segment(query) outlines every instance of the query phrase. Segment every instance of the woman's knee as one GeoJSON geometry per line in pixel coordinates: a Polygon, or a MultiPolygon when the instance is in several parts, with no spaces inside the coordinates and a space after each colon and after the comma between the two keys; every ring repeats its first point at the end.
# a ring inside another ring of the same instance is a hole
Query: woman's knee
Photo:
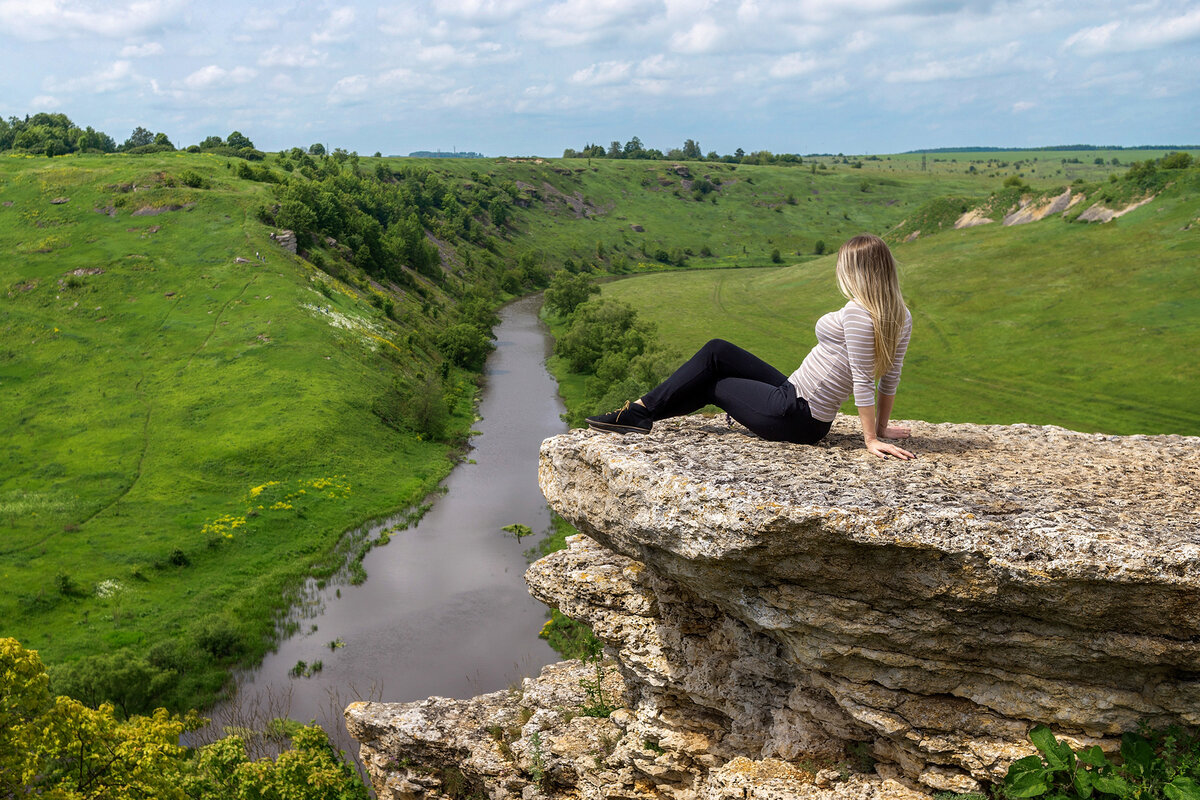
{"type": "Polygon", "coordinates": [[[727,353],[737,348],[728,341],[719,338],[715,338],[710,340],[701,348],[701,352],[711,355],[719,355],[723,353],[727,353]]]}

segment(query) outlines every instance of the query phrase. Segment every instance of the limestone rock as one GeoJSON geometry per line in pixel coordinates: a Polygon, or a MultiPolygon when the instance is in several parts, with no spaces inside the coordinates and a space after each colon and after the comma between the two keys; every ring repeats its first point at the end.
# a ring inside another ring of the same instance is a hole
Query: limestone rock
{"type": "Polygon", "coordinates": [[[1080,744],[1112,745],[1112,737],[1139,722],[1200,724],[1200,601],[1196,601],[1200,574],[1200,438],[1082,434],[1053,427],[914,424],[915,462],[878,461],[863,451],[855,422],[841,417],[823,444],[812,447],[767,442],[697,417],[657,424],[651,436],[616,436],[576,430],[543,443],[539,480],[552,507],[603,547],[578,542],[530,570],[533,593],[590,624],[615,649],[635,702],[639,692],[694,705],[681,711],[713,724],[711,753],[724,757],[793,757],[820,742],[868,741],[875,756],[928,788],[961,791],[1002,775],[1010,761],[1031,751],[1024,734],[1039,721],[1080,744]],[[625,590],[599,591],[618,576],[638,575],[625,590]]]}
{"type": "Polygon", "coordinates": [[[297,238],[295,233],[291,230],[284,229],[280,231],[270,233],[269,237],[285,250],[294,254],[297,252],[297,238]]]}
{"type": "Polygon", "coordinates": [[[1054,427],[913,424],[916,462],[881,461],[864,452],[857,421],[842,417],[817,447],[770,443],[701,416],[659,423],[645,437],[576,430],[543,442],[538,478],[550,504],[584,533],[526,573],[532,594],[591,627],[606,645],[600,685],[616,709],[608,718],[580,716],[599,667],[570,661],[548,667],[519,690],[465,700],[435,698],[412,704],[354,704],[346,715],[380,798],[486,795],[493,800],[552,800],[928,799],[933,791],[967,792],[1001,778],[1012,761],[1033,751],[1026,733],[1040,722],[1073,744],[1115,749],[1118,734],[1139,722],[1200,724],[1200,437],[1087,435],[1054,427]]]}

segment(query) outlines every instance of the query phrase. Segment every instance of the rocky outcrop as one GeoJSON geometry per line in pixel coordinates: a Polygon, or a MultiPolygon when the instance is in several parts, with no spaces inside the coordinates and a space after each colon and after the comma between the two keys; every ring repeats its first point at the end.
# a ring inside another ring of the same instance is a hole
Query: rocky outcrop
{"type": "Polygon", "coordinates": [[[915,462],[877,461],[863,451],[855,422],[841,417],[822,445],[811,447],[766,442],[701,417],[658,423],[650,436],[616,436],[576,430],[543,443],[539,480],[551,505],[587,535],[531,567],[527,577],[534,595],[592,626],[606,645],[621,709],[603,722],[579,722],[586,665],[558,665],[484,712],[462,710],[487,698],[406,705],[360,704],[347,712],[382,798],[445,791],[431,776],[450,760],[493,797],[537,796],[717,798],[736,797],[919,797],[931,790],[965,791],[1002,776],[1011,761],[1032,751],[1025,736],[1034,723],[1045,723],[1071,742],[1114,747],[1118,734],[1140,722],[1200,724],[1200,515],[1200,439],[1175,436],[1105,436],[1035,426],[914,425],[915,462]],[[488,749],[513,753],[507,773],[478,761],[488,749]],[[532,735],[559,760],[525,761],[532,735]],[[487,742],[479,727],[501,730],[487,742]]]}
{"type": "Polygon", "coordinates": [[[1073,195],[1069,187],[1058,196],[1042,198],[1034,202],[1021,202],[1018,209],[1006,215],[1003,221],[1004,226],[1025,224],[1043,219],[1054,214],[1063,214],[1076,204],[1085,200],[1083,195],[1073,195]]]}
{"type": "Polygon", "coordinates": [[[1102,203],[1097,203],[1083,211],[1076,219],[1081,222],[1096,222],[1105,223],[1124,215],[1154,200],[1154,195],[1150,195],[1127,205],[1119,209],[1110,209],[1102,203]]]}

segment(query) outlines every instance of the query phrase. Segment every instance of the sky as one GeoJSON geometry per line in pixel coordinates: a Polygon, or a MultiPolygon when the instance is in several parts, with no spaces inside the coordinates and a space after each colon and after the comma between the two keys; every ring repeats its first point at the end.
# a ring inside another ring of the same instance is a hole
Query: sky
{"type": "Polygon", "coordinates": [[[493,155],[561,155],[564,149],[633,138],[665,151],[693,138],[703,150],[867,154],[955,146],[1194,145],[1200,140],[1200,5],[1196,0],[1018,0],[424,0],[385,4],[366,2],[293,3],[163,0],[0,0],[0,116],[55,111],[124,140],[136,125],[166,133],[178,147],[238,129],[266,151],[320,143],[366,154],[455,149],[493,155]]]}

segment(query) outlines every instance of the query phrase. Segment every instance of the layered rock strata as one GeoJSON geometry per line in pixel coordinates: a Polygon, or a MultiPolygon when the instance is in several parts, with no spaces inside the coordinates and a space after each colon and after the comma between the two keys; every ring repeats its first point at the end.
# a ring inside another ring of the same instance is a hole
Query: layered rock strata
{"type": "MultiPolygon", "coordinates": [[[[434,713],[433,706],[370,704],[347,711],[382,797],[417,796],[380,788],[430,775],[395,766],[407,757],[423,770],[450,752],[491,796],[674,797],[920,797],[918,790],[966,791],[1002,776],[1010,761],[1031,751],[1025,734],[1034,723],[1049,723],[1061,737],[1108,747],[1139,722],[1200,724],[1200,438],[1086,435],[1052,427],[914,424],[914,462],[879,461],[863,450],[856,422],[841,417],[822,445],[811,447],[769,443],[702,417],[658,423],[649,437],[574,431],[543,443],[539,481],[552,506],[587,535],[531,567],[527,577],[534,595],[594,627],[621,678],[622,708],[602,723],[572,715],[573,701],[535,702],[542,684],[586,666],[557,666],[492,715],[516,714],[520,734],[502,746],[462,732],[506,723],[434,713]],[[522,761],[534,732],[560,758],[553,779],[522,761]],[[507,774],[472,766],[486,750],[513,752],[507,774]],[[856,773],[868,756],[878,761],[872,774],[856,773]]],[[[583,673],[558,681],[560,695],[584,679],[583,673]]]]}

